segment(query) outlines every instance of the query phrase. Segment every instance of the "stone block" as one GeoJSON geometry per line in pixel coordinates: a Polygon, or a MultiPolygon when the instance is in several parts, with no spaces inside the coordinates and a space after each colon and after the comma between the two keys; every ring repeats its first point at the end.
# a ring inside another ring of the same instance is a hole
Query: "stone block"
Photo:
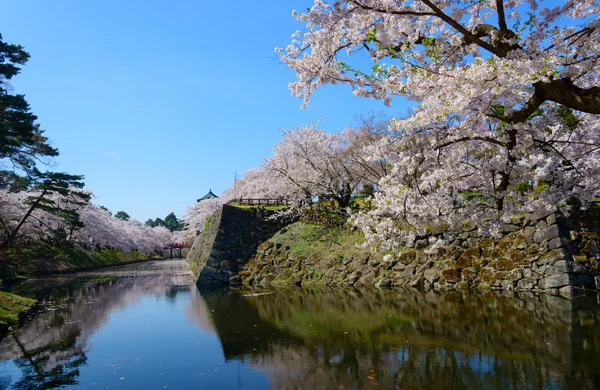
{"type": "Polygon", "coordinates": [[[565,248],[569,246],[570,245],[570,241],[564,238],[560,237],[558,237],[551,239],[548,243],[548,249],[551,250],[559,248],[565,248]]]}
{"type": "Polygon", "coordinates": [[[505,290],[514,290],[514,283],[513,281],[505,280],[503,282],[502,280],[500,287],[505,290]]]}
{"type": "Polygon", "coordinates": [[[549,276],[540,280],[539,284],[539,288],[544,289],[559,288],[565,286],[575,284],[575,278],[571,275],[567,273],[563,273],[565,274],[560,274],[549,276]]]}
{"type": "Polygon", "coordinates": [[[407,277],[411,277],[415,275],[416,273],[417,265],[413,263],[412,263],[405,268],[404,273],[407,277]]]}
{"type": "Polygon", "coordinates": [[[474,230],[477,229],[477,224],[474,222],[476,221],[468,220],[464,220],[459,223],[459,229],[463,232],[469,232],[474,230]]]}
{"type": "Polygon", "coordinates": [[[536,287],[539,281],[535,278],[529,277],[530,278],[525,278],[520,280],[517,284],[517,288],[521,290],[530,290],[536,287]]]}
{"type": "Polygon", "coordinates": [[[419,251],[416,253],[415,260],[418,264],[423,264],[428,262],[429,258],[428,254],[422,251],[419,251]]]}
{"type": "Polygon", "coordinates": [[[447,282],[452,283],[456,283],[460,281],[460,272],[457,270],[453,268],[448,268],[450,269],[443,270],[442,273],[442,278],[447,282]]]}
{"type": "Polygon", "coordinates": [[[536,231],[535,227],[531,226],[528,226],[522,230],[523,235],[528,238],[532,238],[534,234],[536,231]]]}
{"type": "Polygon", "coordinates": [[[427,269],[424,273],[424,277],[429,283],[433,284],[439,280],[440,278],[440,271],[434,268],[429,268],[431,269],[427,269]]]}
{"type": "Polygon", "coordinates": [[[257,252],[257,253],[264,254],[265,252],[273,247],[274,247],[274,243],[272,241],[268,240],[269,241],[266,241],[258,247],[257,252]]]}
{"type": "Polygon", "coordinates": [[[533,238],[535,243],[541,243],[544,241],[549,241],[555,238],[559,237],[560,233],[558,225],[552,225],[550,226],[540,230],[535,233],[534,232],[533,238]]]}
{"type": "Polygon", "coordinates": [[[578,297],[582,296],[586,294],[586,290],[584,288],[573,286],[566,286],[559,289],[559,294],[564,297],[568,299],[574,299],[578,297]]]}
{"type": "Polygon", "coordinates": [[[516,283],[516,282],[520,280],[524,277],[523,274],[522,270],[518,269],[515,269],[509,272],[510,281],[511,280],[516,283]]]}
{"type": "Polygon", "coordinates": [[[423,264],[418,268],[416,272],[418,275],[422,275],[426,270],[432,267],[433,267],[434,263],[433,261],[428,261],[424,264],[423,264]]]}
{"type": "Polygon", "coordinates": [[[507,224],[505,223],[500,226],[500,233],[503,234],[507,234],[518,231],[520,229],[519,227],[512,224],[507,224]]]}
{"type": "Polygon", "coordinates": [[[563,260],[571,260],[571,256],[564,248],[558,248],[544,254],[544,255],[540,256],[537,262],[540,265],[553,264],[558,261],[563,260]]]}
{"type": "Polygon", "coordinates": [[[474,280],[478,275],[478,273],[476,269],[472,267],[468,267],[470,268],[466,268],[461,271],[461,277],[463,281],[467,281],[470,282],[474,280]]]}
{"type": "Polygon", "coordinates": [[[539,285],[541,289],[545,289],[560,288],[566,286],[584,286],[590,283],[589,275],[585,274],[576,275],[567,273],[559,274],[546,277],[540,280],[539,285]]]}
{"type": "Polygon", "coordinates": [[[468,290],[469,288],[469,282],[467,281],[462,280],[454,285],[454,288],[458,290],[468,290]]]}
{"type": "Polygon", "coordinates": [[[595,240],[594,240],[589,239],[586,243],[582,251],[587,257],[597,257],[600,253],[600,248],[598,244],[595,240]]]}
{"type": "Polygon", "coordinates": [[[406,269],[406,265],[403,263],[398,262],[393,266],[393,270],[396,271],[404,271],[406,269]]]}
{"type": "Polygon", "coordinates": [[[417,240],[415,243],[415,249],[423,249],[427,247],[428,243],[429,242],[425,239],[421,239],[423,240],[417,240]]]}
{"type": "Polygon", "coordinates": [[[582,274],[587,273],[587,269],[582,265],[577,262],[573,261],[563,260],[559,260],[549,268],[552,270],[548,274],[558,274],[565,273],[582,274]]]}
{"type": "Polygon", "coordinates": [[[529,214],[528,213],[527,219],[530,221],[536,221],[547,218],[549,216],[555,212],[555,208],[540,208],[529,214]]]}
{"type": "Polygon", "coordinates": [[[420,276],[418,276],[410,281],[408,285],[409,287],[413,288],[417,288],[422,287],[423,283],[423,278],[420,276]]]}
{"type": "Polygon", "coordinates": [[[494,240],[488,237],[487,237],[479,240],[479,246],[483,252],[488,252],[493,250],[495,245],[494,240]]]}

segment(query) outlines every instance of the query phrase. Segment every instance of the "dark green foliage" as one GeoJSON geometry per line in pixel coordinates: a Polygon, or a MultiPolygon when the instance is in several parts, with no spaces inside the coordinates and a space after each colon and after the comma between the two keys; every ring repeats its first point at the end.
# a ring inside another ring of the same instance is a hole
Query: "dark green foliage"
{"type": "Polygon", "coordinates": [[[30,112],[30,108],[23,95],[16,95],[10,94],[5,81],[9,80],[20,72],[18,65],[23,65],[28,61],[29,56],[20,45],[13,45],[5,43],[0,34],[0,162],[4,162],[3,166],[7,166],[11,169],[0,171],[0,188],[9,188],[18,187],[23,184],[18,179],[23,173],[27,176],[31,174],[37,162],[43,158],[57,156],[59,152],[47,143],[48,139],[43,135],[43,131],[35,122],[37,117],[30,112]]]}
{"type": "Polygon", "coordinates": [[[112,212],[110,212],[110,210],[104,206],[100,206],[98,207],[105,211],[110,215],[112,216],[112,212]]]}
{"type": "Polygon", "coordinates": [[[533,191],[533,187],[529,182],[523,181],[515,186],[515,191],[516,191],[522,194],[528,192],[533,191]]]}
{"type": "Polygon", "coordinates": [[[115,218],[121,219],[122,220],[127,221],[131,218],[130,217],[125,211],[119,211],[115,214],[115,218]]]}
{"type": "Polygon", "coordinates": [[[574,113],[572,109],[563,105],[559,105],[556,109],[556,115],[562,119],[567,126],[572,130],[576,129],[578,125],[581,121],[574,113]]]}
{"type": "Polygon", "coordinates": [[[172,232],[181,230],[182,226],[182,224],[177,218],[173,212],[170,213],[170,214],[166,216],[164,222],[164,226],[172,232]]]}
{"type": "Polygon", "coordinates": [[[348,219],[348,214],[344,211],[342,211],[333,206],[318,205],[316,206],[303,209],[300,219],[301,221],[309,224],[318,225],[326,227],[341,227],[345,226],[348,219]]]}
{"type": "Polygon", "coordinates": [[[149,219],[144,223],[146,227],[147,226],[152,227],[163,226],[170,230],[171,232],[175,231],[179,231],[183,229],[184,225],[182,221],[177,218],[173,212],[172,212],[166,216],[164,220],[157,217],[155,220],[149,219]]]}
{"type": "Polygon", "coordinates": [[[372,184],[364,184],[362,190],[361,192],[360,190],[360,195],[364,197],[369,197],[374,195],[374,185],[372,184]]]}

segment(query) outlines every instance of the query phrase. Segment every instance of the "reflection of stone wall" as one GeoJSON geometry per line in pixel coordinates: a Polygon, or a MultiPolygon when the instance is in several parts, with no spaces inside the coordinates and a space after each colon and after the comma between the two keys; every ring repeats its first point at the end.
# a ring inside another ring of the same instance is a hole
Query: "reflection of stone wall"
{"type": "Polygon", "coordinates": [[[242,282],[248,285],[293,284],[303,285],[316,284],[351,286],[390,286],[421,287],[426,290],[459,289],[477,288],[483,290],[491,289],[544,291],[572,298],[582,293],[583,288],[596,289],[600,282],[600,210],[588,210],[566,218],[559,213],[537,212],[514,220],[512,224],[504,224],[501,229],[503,236],[498,239],[482,236],[472,221],[465,221],[456,234],[442,232],[418,240],[396,256],[366,255],[353,257],[346,256],[342,247],[338,256],[330,256],[324,259],[318,256],[304,257],[293,257],[286,249],[286,244],[274,246],[269,240],[258,249],[257,254],[247,265],[242,275],[242,282]]]}
{"type": "Polygon", "coordinates": [[[287,335],[268,321],[262,319],[254,306],[244,297],[233,292],[223,291],[213,291],[208,293],[204,293],[202,297],[208,310],[215,331],[220,339],[224,356],[226,360],[243,357],[248,354],[261,353],[269,349],[269,340],[283,340],[287,335]]]}
{"type": "Polygon", "coordinates": [[[187,259],[197,280],[198,287],[212,287],[229,283],[230,278],[236,276],[239,270],[256,252],[258,245],[267,239],[284,226],[283,223],[267,219],[273,212],[258,208],[244,209],[228,205],[225,205],[214,213],[209,224],[196,239],[188,255],[187,259]]]}
{"type": "Polygon", "coordinates": [[[326,289],[322,291],[277,291],[272,294],[246,297],[221,295],[217,298],[205,297],[208,308],[217,313],[226,309],[223,319],[213,321],[224,348],[230,355],[249,362],[253,368],[268,374],[272,388],[283,389],[306,388],[362,388],[377,384],[383,388],[539,388],[558,387],[596,388],[599,372],[595,362],[600,352],[600,308],[588,298],[571,301],[545,294],[537,296],[530,293],[504,294],[490,292],[482,295],[451,292],[441,295],[432,291],[425,293],[406,291],[400,294],[371,290],[326,289]],[[239,337],[248,331],[249,344],[245,344],[239,337]]]}

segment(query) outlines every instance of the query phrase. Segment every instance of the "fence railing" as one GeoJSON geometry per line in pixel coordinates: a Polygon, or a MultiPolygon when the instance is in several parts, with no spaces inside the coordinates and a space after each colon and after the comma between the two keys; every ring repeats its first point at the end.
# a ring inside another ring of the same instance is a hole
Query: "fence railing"
{"type": "Polygon", "coordinates": [[[290,201],[286,199],[279,199],[257,198],[238,198],[240,199],[235,199],[228,203],[251,206],[285,206],[290,205],[290,201]]]}

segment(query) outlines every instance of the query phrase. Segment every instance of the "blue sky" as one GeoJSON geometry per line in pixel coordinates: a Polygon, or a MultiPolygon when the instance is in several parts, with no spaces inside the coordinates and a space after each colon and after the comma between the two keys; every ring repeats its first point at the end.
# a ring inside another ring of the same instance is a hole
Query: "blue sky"
{"type": "MultiPolygon", "coordinates": [[[[112,0],[94,1],[65,0],[4,1],[0,18],[0,30],[5,42],[23,45],[32,58],[12,82],[15,92],[24,94],[51,142],[61,152],[52,169],[86,176],[86,187],[97,195],[95,202],[115,211],[124,210],[138,220],[165,216],[173,210],[177,215],[211,188],[217,195],[231,184],[234,175],[261,163],[263,157],[268,157],[279,136],[279,128],[305,124],[321,119],[321,128],[333,132],[352,124],[354,115],[387,109],[382,102],[357,98],[344,86],[325,87],[317,92],[306,110],[300,110],[301,100],[291,96],[287,86],[296,75],[277,60],[273,48],[288,45],[292,32],[303,27],[291,17],[293,9],[304,10],[313,4],[307,0],[251,2],[234,0],[229,2],[112,0]]],[[[390,114],[403,113],[406,109],[396,105],[386,111],[390,114]]]]}

